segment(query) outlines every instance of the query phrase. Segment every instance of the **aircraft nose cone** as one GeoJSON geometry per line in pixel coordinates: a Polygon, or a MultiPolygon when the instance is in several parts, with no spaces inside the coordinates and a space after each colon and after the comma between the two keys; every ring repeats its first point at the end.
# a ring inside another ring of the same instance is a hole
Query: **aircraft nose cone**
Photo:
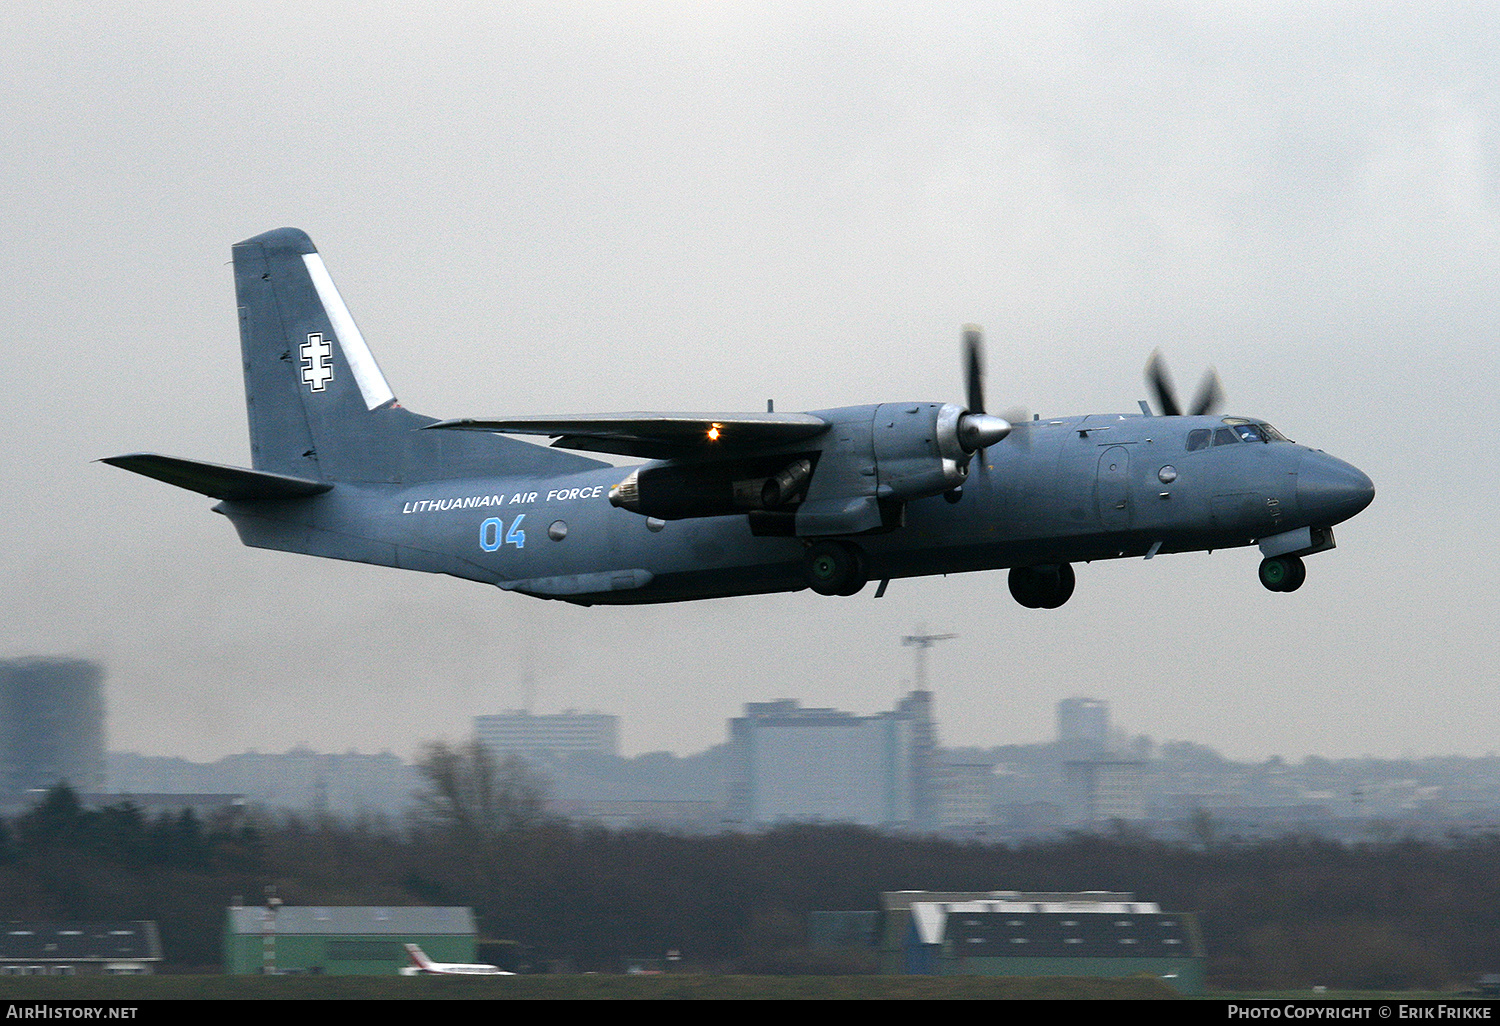
{"type": "Polygon", "coordinates": [[[1318,526],[1330,526],[1351,518],[1367,507],[1373,499],[1375,491],[1373,483],[1369,477],[1353,466],[1326,454],[1313,452],[1305,456],[1298,470],[1297,497],[1301,514],[1318,526]]]}

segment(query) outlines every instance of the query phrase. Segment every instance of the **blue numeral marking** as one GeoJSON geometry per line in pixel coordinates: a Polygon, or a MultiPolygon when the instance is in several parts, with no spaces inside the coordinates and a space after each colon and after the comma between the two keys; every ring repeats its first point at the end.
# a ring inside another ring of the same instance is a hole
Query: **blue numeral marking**
{"type": "Polygon", "coordinates": [[[524,513],[516,517],[507,533],[501,518],[488,518],[480,524],[479,545],[484,552],[494,552],[500,549],[503,543],[512,545],[518,548],[524,548],[525,540],[525,533],[521,528],[522,521],[526,518],[524,513]]]}
{"type": "Polygon", "coordinates": [[[480,527],[480,546],[483,551],[492,552],[500,549],[503,524],[499,518],[490,518],[483,521],[480,527]]]}

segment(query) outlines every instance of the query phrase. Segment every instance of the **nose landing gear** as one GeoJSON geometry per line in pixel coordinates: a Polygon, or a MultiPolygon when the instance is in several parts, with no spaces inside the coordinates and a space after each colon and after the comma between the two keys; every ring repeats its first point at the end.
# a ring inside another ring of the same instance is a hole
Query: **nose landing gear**
{"type": "Polygon", "coordinates": [[[1296,590],[1304,583],[1306,576],[1305,564],[1298,555],[1268,557],[1261,562],[1258,574],[1260,581],[1264,587],[1273,592],[1291,592],[1296,590]]]}

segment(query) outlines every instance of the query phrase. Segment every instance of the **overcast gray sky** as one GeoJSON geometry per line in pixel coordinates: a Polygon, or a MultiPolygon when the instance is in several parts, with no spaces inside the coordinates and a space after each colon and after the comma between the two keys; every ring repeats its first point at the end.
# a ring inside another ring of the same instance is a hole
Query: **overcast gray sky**
{"type": "Polygon", "coordinates": [[[959,634],[931,657],[943,742],[983,745],[1048,739],[1056,700],[1079,693],[1107,699],[1125,730],[1213,744],[1232,756],[1482,754],[1499,748],[1495,414],[1500,354],[1500,8],[1476,4],[533,3],[421,5],[274,0],[253,5],[31,3],[0,7],[0,383],[0,656],[82,653],[108,663],[111,747],[205,759],[244,749],[411,750],[424,739],[465,736],[471,716],[518,705],[530,666],[540,711],[588,707],[620,714],[625,750],[702,750],[746,702],[786,696],[866,713],[889,708],[914,675],[900,636],[918,627],[959,634]],[[1211,362],[1224,378],[1231,412],[1251,413],[1366,470],[1379,492],[1292,596],[1261,589],[1253,549],[1079,566],[1075,598],[1052,613],[1017,607],[1002,572],[892,583],[884,599],[783,595],[656,607],[577,609],[434,576],[244,549],[208,500],[90,461],[138,449],[248,465],[229,246],[284,224],[310,232],[404,406],[440,417],[647,409],[810,409],[878,401],[962,399],[958,330],[972,320],[988,329],[991,404],[1053,414],[1135,411],[1145,357],[1160,344],[1185,391],[1211,362]]]}

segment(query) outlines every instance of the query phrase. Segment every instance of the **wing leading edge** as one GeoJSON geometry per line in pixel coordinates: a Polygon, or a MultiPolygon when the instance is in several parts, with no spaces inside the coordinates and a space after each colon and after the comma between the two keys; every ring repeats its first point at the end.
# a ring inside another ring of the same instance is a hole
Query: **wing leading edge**
{"type": "Polygon", "coordinates": [[[663,413],[639,413],[498,419],[450,419],[431,424],[426,428],[550,436],[555,447],[609,453],[639,458],[662,460],[719,454],[736,455],[803,441],[826,432],[830,423],[811,414],[771,413],[755,414],[663,413]]]}

